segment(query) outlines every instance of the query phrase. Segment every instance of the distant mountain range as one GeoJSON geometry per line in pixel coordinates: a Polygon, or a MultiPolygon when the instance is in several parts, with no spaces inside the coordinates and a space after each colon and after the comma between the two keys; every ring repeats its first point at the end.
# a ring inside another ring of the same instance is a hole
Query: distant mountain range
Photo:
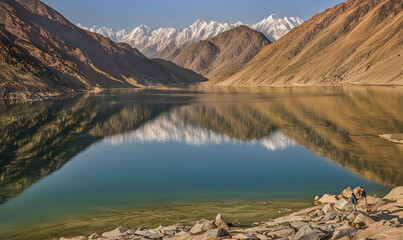
{"type": "MultiPolygon", "coordinates": [[[[89,31],[98,33],[111,39],[116,42],[124,42],[137,49],[147,56],[166,58],[173,53],[180,51],[194,43],[201,40],[205,40],[213,37],[221,33],[244,24],[240,22],[231,24],[229,23],[222,23],[215,21],[210,21],[199,20],[184,29],[176,28],[161,28],[154,30],[145,25],[138,26],[128,33],[125,29],[118,31],[105,27],[97,28],[96,26],[90,27],[85,27],[79,23],[78,26],[89,31]]],[[[279,39],[295,27],[304,22],[300,17],[287,17],[281,18],[273,14],[250,27],[263,33],[269,40],[273,42],[279,39]]]]}

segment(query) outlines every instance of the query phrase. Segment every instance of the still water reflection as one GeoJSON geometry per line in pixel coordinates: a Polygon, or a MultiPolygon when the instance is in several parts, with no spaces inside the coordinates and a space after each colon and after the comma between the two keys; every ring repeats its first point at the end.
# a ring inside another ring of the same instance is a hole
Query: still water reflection
{"type": "MultiPolygon", "coordinates": [[[[403,89],[376,87],[345,88],[261,88],[255,89],[219,88],[163,89],[129,90],[89,94],[63,100],[53,100],[34,103],[0,106],[0,231],[6,236],[18,236],[17,231],[31,225],[30,231],[39,231],[41,223],[63,222],[42,237],[65,235],[66,221],[117,211],[131,211],[138,219],[122,218],[123,212],[95,218],[121,219],[127,225],[133,224],[148,225],[153,214],[153,224],[163,223],[167,214],[172,216],[168,222],[177,222],[196,209],[206,213],[196,217],[207,217],[216,213],[205,210],[220,211],[238,209],[227,214],[231,217],[245,222],[273,217],[272,209],[294,203],[296,208],[309,205],[313,196],[325,193],[337,193],[346,186],[365,185],[370,193],[384,194],[391,187],[403,184],[403,145],[378,138],[378,134],[403,133],[403,89]],[[263,209],[257,204],[263,201],[274,204],[263,209]],[[246,205],[249,210],[247,215],[239,214],[246,205]],[[179,204],[181,211],[169,204],[179,204]]],[[[86,229],[92,231],[107,226],[105,222],[92,220],[98,224],[86,229]]]]}

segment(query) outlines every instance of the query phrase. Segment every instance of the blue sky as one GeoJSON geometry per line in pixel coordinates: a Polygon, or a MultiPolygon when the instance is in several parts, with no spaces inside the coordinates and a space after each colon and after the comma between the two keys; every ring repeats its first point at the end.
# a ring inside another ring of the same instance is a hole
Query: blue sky
{"type": "Polygon", "coordinates": [[[340,0],[41,0],[62,14],[75,24],[80,23],[86,26],[90,26],[94,25],[111,27],[117,30],[124,28],[130,30],[135,27],[142,24],[148,25],[153,28],[164,27],[186,27],[198,19],[211,20],[234,23],[239,21],[250,24],[255,23],[259,21],[273,13],[281,17],[288,16],[298,16],[305,20],[322,11],[344,1],[340,0]]]}

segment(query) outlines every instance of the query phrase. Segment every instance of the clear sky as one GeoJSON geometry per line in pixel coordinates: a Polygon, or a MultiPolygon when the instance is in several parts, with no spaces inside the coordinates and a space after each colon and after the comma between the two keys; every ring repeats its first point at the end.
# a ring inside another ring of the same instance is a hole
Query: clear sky
{"type": "Polygon", "coordinates": [[[251,24],[255,23],[259,21],[273,13],[281,17],[288,16],[298,16],[305,20],[320,12],[341,2],[346,1],[340,0],[41,0],[58,11],[75,24],[80,23],[86,26],[90,26],[94,25],[111,27],[118,31],[123,28],[130,30],[135,27],[142,24],[147,25],[153,28],[164,27],[186,27],[198,19],[209,20],[213,20],[232,23],[240,21],[244,23],[251,24]]]}

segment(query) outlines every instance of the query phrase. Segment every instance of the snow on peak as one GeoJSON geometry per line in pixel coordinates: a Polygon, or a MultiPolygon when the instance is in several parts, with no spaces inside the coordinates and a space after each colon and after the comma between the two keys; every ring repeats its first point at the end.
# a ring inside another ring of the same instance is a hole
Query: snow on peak
{"type": "MultiPolygon", "coordinates": [[[[175,28],[160,28],[153,31],[148,25],[141,25],[135,28],[129,33],[124,29],[117,31],[106,27],[98,28],[94,25],[93,27],[86,27],[78,23],[77,26],[81,28],[89,31],[98,33],[113,40],[113,41],[126,43],[139,50],[145,55],[150,56],[168,47],[172,49],[177,48],[183,49],[200,40],[203,40],[211,38],[223,32],[244,24],[242,22],[232,23],[222,23],[215,21],[207,21],[199,19],[189,26],[183,29],[175,28]]],[[[281,18],[274,14],[253,25],[251,27],[261,32],[272,41],[278,40],[293,28],[301,24],[303,20],[297,17],[287,17],[281,18]]]]}
{"type": "Polygon", "coordinates": [[[272,15],[253,25],[252,24],[252,28],[261,32],[271,41],[275,41],[279,39],[286,34],[292,29],[297,26],[303,23],[303,20],[298,17],[287,17],[281,18],[274,14],[272,14],[272,15]]]}

